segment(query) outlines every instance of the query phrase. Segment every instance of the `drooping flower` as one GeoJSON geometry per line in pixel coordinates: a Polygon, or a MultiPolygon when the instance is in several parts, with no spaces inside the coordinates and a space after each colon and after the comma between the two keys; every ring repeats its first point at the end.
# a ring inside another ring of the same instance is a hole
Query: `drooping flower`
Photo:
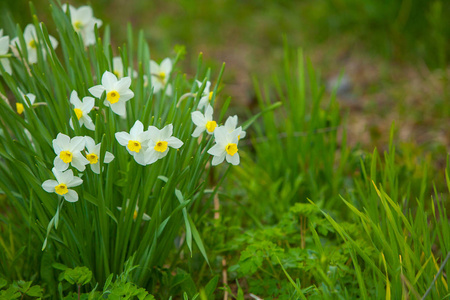
{"type": "Polygon", "coordinates": [[[124,132],[118,132],[114,134],[117,140],[122,146],[126,146],[127,151],[132,155],[137,163],[142,165],[146,165],[146,152],[148,145],[148,141],[150,137],[148,132],[143,130],[144,128],[142,123],[138,119],[131,129],[130,133],[124,132]]]}
{"type": "MultiPolygon", "coordinates": [[[[9,36],[3,36],[3,29],[0,29],[0,56],[5,55],[6,55],[9,49],[9,36]]],[[[7,73],[11,75],[12,73],[10,62],[8,59],[9,58],[0,58],[0,62],[7,73]]]]}
{"type": "MultiPolygon", "coordinates": [[[[214,92],[210,91],[211,82],[209,81],[207,81],[204,89],[202,93],[202,97],[200,99],[197,109],[201,110],[202,108],[206,106],[210,103],[212,99],[213,93],[214,92]]],[[[202,82],[196,80],[197,83],[199,88],[202,86],[202,82]]]]}
{"type": "Polygon", "coordinates": [[[63,3],[62,8],[66,13],[68,7],[70,12],[71,20],[72,25],[75,31],[81,35],[85,46],[93,45],[96,41],[95,36],[95,24],[98,28],[102,26],[102,22],[100,19],[96,19],[93,15],[93,9],[89,6],[83,6],[76,8],[70,5],[64,4],[63,3]]]}
{"type": "MultiPolygon", "coordinates": [[[[28,24],[25,28],[23,35],[24,40],[27,48],[28,58],[29,63],[34,64],[32,63],[37,63],[37,48],[39,45],[35,26],[32,24],[28,24]]],[[[58,45],[58,41],[54,37],[49,35],[49,39],[52,47],[54,50],[58,45]]],[[[18,37],[11,40],[11,45],[18,47],[20,50],[21,46],[18,37]]],[[[43,57],[45,60],[47,51],[41,44],[43,57]]]]}
{"type": "Polygon", "coordinates": [[[217,125],[216,121],[213,120],[213,109],[211,105],[208,105],[205,111],[205,112],[204,116],[201,112],[197,111],[191,113],[191,117],[194,124],[197,126],[192,135],[192,137],[199,137],[205,130],[209,135],[213,134],[215,129],[216,129],[217,125]]]}
{"type": "Polygon", "coordinates": [[[241,127],[236,128],[238,120],[238,119],[237,115],[232,116],[228,117],[224,125],[224,127],[228,130],[226,131],[230,133],[233,132],[235,130],[239,130],[238,139],[240,139],[245,138],[246,134],[246,131],[243,131],[241,127]]]}
{"type": "MultiPolygon", "coordinates": [[[[95,126],[91,118],[88,114],[93,108],[95,103],[95,99],[91,97],[84,97],[81,102],[76,91],[72,91],[70,98],[70,103],[74,105],[74,111],[77,118],[79,122],[80,128],[84,125],[87,129],[91,130],[95,130],[95,126]]],[[[74,127],[72,118],[71,117],[69,123],[72,130],[74,127]]]]}
{"type": "Polygon", "coordinates": [[[148,130],[150,138],[148,144],[148,154],[146,164],[151,164],[160,159],[166,156],[169,150],[169,147],[176,149],[180,148],[183,144],[183,142],[177,138],[172,136],[173,130],[173,125],[169,124],[160,130],[154,126],[149,126],[148,130]]]}
{"type": "Polygon", "coordinates": [[[103,92],[106,91],[106,98],[103,105],[111,107],[112,111],[117,114],[121,116],[125,116],[126,112],[126,101],[127,101],[134,97],[134,94],[129,88],[131,84],[131,77],[125,77],[118,80],[116,76],[109,71],[105,71],[102,77],[102,84],[90,88],[89,91],[92,95],[98,98],[102,96],[103,92]]]}
{"type": "MultiPolygon", "coordinates": [[[[95,144],[95,140],[88,136],[85,136],[86,149],[87,149],[86,153],[86,157],[89,162],[90,165],[93,172],[97,174],[100,174],[100,165],[101,157],[100,159],[101,153],[101,143],[95,144]]],[[[114,159],[114,155],[106,150],[104,159],[104,163],[109,163],[114,159]]]]}
{"type": "MultiPolygon", "coordinates": [[[[135,221],[137,218],[139,210],[138,204],[136,203],[134,212],[133,213],[133,220],[135,221]]],[[[142,220],[144,221],[148,221],[152,218],[150,216],[145,213],[143,213],[142,220]]],[[[126,209],[128,209],[129,204],[130,200],[128,199],[127,198],[126,205],[126,209]]],[[[122,207],[117,207],[117,208],[120,212],[122,209],[122,207]]]]}
{"type": "Polygon", "coordinates": [[[30,93],[24,94],[18,87],[18,91],[22,97],[24,104],[17,102],[16,103],[16,109],[18,113],[18,114],[22,114],[24,110],[24,105],[25,104],[28,108],[29,106],[26,98],[28,98],[30,105],[33,105],[35,101],[36,97],[34,94],[30,93]]]}
{"type": "Polygon", "coordinates": [[[46,191],[50,193],[55,193],[59,195],[64,197],[65,201],[74,202],[78,201],[78,194],[73,190],[68,188],[81,185],[83,181],[82,179],[78,177],[73,175],[73,170],[68,170],[63,172],[59,171],[55,168],[53,168],[52,171],[56,179],[57,180],[47,180],[42,184],[42,188],[46,191]]]}
{"type": "MultiPolygon", "coordinates": [[[[119,79],[124,77],[124,69],[122,59],[121,57],[114,57],[113,60],[113,71],[112,73],[119,79]]],[[[133,76],[133,78],[137,78],[138,74],[137,72],[130,67],[128,69],[128,74],[133,76]]]]}
{"type": "Polygon", "coordinates": [[[155,61],[151,60],[150,63],[151,83],[155,93],[159,92],[159,91],[164,89],[167,84],[166,95],[171,96],[172,94],[172,85],[167,83],[170,76],[172,69],[172,63],[170,58],[165,58],[159,66],[155,61]]]}
{"type": "Polygon", "coordinates": [[[53,141],[53,145],[54,151],[57,155],[54,160],[54,165],[57,171],[63,171],[67,169],[70,163],[74,167],[80,171],[85,171],[85,165],[89,164],[89,162],[81,153],[85,146],[85,141],[84,137],[78,136],[71,138],[65,134],[59,133],[53,141]]]}
{"type": "Polygon", "coordinates": [[[214,166],[222,163],[225,159],[230,163],[234,165],[239,165],[240,159],[238,152],[238,144],[239,140],[238,137],[241,131],[237,129],[231,132],[227,132],[227,129],[223,126],[215,129],[214,135],[216,144],[206,152],[213,156],[212,165],[214,166]]]}

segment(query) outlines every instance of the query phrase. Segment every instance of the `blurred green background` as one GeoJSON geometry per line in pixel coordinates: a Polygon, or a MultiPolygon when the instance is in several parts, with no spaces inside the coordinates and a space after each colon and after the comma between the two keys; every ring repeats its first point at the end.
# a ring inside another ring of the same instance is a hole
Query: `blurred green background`
{"type": "MultiPolygon", "coordinates": [[[[448,128],[450,113],[449,96],[450,6],[447,0],[394,0],[390,1],[368,0],[305,0],[301,1],[221,0],[202,1],[198,0],[148,1],[100,0],[91,2],[83,1],[67,1],[76,7],[90,3],[94,9],[95,16],[110,25],[115,46],[120,46],[125,40],[127,22],[131,23],[135,29],[142,29],[150,43],[153,57],[157,62],[168,56],[174,56],[174,45],[185,45],[187,53],[181,69],[189,75],[195,69],[198,53],[202,52],[208,65],[218,71],[222,61],[226,63],[223,94],[233,96],[234,110],[240,110],[240,105],[252,108],[255,104],[252,76],[256,75],[260,79],[268,79],[281,61],[283,53],[283,36],[291,46],[301,46],[320,71],[320,78],[330,86],[336,83],[339,75],[343,74],[342,85],[338,95],[344,107],[350,110],[349,142],[373,145],[386,143],[389,126],[393,120],[400,124],[400,138],[431,146],[439,144],[450,145],[450,141],[444,130],[448,128]]],[[[23,27],[31,21],[28,1],[22,0],[16,1],[0,0],[1,20],[12,19],[23,27]]],[[[41,21],[49,20],[49,0],[33,0],[41,21]]]]}

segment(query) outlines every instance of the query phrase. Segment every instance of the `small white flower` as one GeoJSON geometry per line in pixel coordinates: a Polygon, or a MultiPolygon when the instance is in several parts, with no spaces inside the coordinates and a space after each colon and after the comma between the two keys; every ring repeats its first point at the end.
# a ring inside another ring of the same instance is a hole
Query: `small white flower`
{"type": "Polygon", "coordinates": [[[65,134],[59,133],[53,141],[53,145],[54,151],[57,155],[54,160],[54,165],[57,171],[63,171],[67,169],[70,163],[74,167],[80,171],[85,171],[85,165],[89,164],[89,162],[81,153],[85,146],[85,141],[84,137],[78,136],[71,138],[65,134]]]}
{"type": "Polygon", "coordinates": [[[70,5],[64,4],[62,6],[63,11],[67,12],[67,8],[69,8],[71,19],[72,25],[75,31],[81,35],[85,46],[92,45],[96,43],[95,34],[95,24],[99,28],[102,24],[102,20],[94,18],[92,8],[89,6],[83,6],[76,8],[70,5]]]}
{"type": "Polygon", "coordinates": [[[169,124],[160,130],[154,126],[149,126],[148,130],[150,139],[148,143],[148,154],[146,164],[151,164],[160,159],[166,156],[169,150],[169,147],[176,149],[180,148],[184,143],[176,137],[172,137],[173,129],[173,125],[169,124]]]}
{"type": "Polygon", "coordinates": [[[110,72],[106,71],[105,72],[102,77],[102,84],[90,88],[89,91],[94,97],[100,98],[104,91],[106,91],[106,98],[104,102],[104,106],[110,106],[113,112],[121,116],[125,116],[126,112],[126,101],[127,101],[134,97],[134,94],[129,88],[131,84],[131,77],[125,77],[119,80],[118,80],[116,76],[110,72]]]}
{"type": "MultiPolygon", "coordinates": [[[[18,87],[18,92],[19,92],[26,106],[29,107],[29,106],[28,102],[26,98],[28,98],[30,105],[33,105],[35,101],[36,97],[35,95],[31,93],[27,93],[26,96],[18,87]]],[[[16,109],[18,113],[18,114],[22,114],[24,110],[24,106],[22,103],[18,102],[16,102],[16,109]]]]}
{"type": "Polygon", "coordinates": [[[204,115],[201,112],[197,111],[191,113],[191,116],[193,123],[197,126],[192,135],[192,137],[198,137],[205,131],[205,129],[208,134],[213,134],[217,126],[217,124],[213,119],[213,110],[212,106],[208,104],[204,115]]]}
{"type": "MultiPolygon", "coordinates": [[[[134,212],[133,213],[133,220],[135,221],[137,218],[139,210],[138,204],[136,203],[134,212]]],[[[145,213],[143,213],[142,220],[144,221],[148,221],[152,218],[150,216],[145,213]]],[[[127,199],[126,204],[126,209],[128,209],[129,203],[129,201],[131,200],[127,199]]],[[[122,209],[122,207],[117,207],[117,208],[120,212],[122,209]]]]}
{"type": "Polygon", "coordinates": [[[171,96],[172,94],[172,88],[171,84],[168,84],[168,80],[170,76],[172,69],[172,63],[169,58],[165,58],[159,66],[155,61],[151,60],[150,63],[151,83],[155,93],[156,93],[163,89],[167,85],[166,91],[166,95],[171,96]]]}
{"type": "Polygon", "coordinates": [[[243,131],[241,126],[236,129],[238,119],[237,115],[233,115],[235,116],[228,117],[224,125],[224,126],[227,130],[229,133],[234,131],[235,130],[239,130],[238,139],[240,139],[245,138],[246,134],[246,131],[243,131]]]}
{"type": "MultiPolygon", "coordinates": [[[[210,91],[211,82],[209,81],[207,81],[204,89],[202,93],[202,97],[200,99],[197,109],[201,110],[202,108],[206,106],[210,103],[212,99],[213,93],[214,92],[210,91]]],[[[199,88],[202,86],[202,82],[196,80],[197,83],[199,88]]]]}
{"type": "Polygon", "coordinates": [[[42,188],[46,191],[50,193],[55,193],[59,195],[64,197],[65,201],[74,202],[78,201],[78,194],[73,190],[68,188],[77,186],[81,185],[83,181],[81,178],[74,176],[72,170],[68,170],[64,172],[61,172],[54,168],[53,167],[52,171],[55,176],[56,180],[47,180],[42,184],[42,188]]]}
{"type": "Polygon", "coordinates": [[[146,165],[146,157],[147,143],[150,137],[148,132],[143,130],[144,128],[142,123],[138,119],[131,129],[130,133],[124,132],[118,132],[114,134],[117,140],[122,146],[126,146],[127,151],[132,155],[137,163],[142,165],[146,165]]]}
{"type": "MultiPolygon", "coordinates": [[[[95,130],[95,126],[91,118],[88,114],[93,108],[95,103],[95,99],[91,97],[84,97],[81,102],[76,91],[72,91],[70,98],[70,103],[74,105],[74,111],[79,122],[80,128],[84,125],[87,129],[91,130],[95,130]]],[[[69,123],[73,130],[73,121],[71,117],[69,123]]]]}
{"type": "MultiPolygon", "coordinates": [[[[95,144],[95,140],[88,136],[85,136],[86,149],[87,149],[86,153],[86,157],[89,162],[90,165],[93,172],[97,174],[100,174],[100,162],[99,164],[100,159],[101,143],[95,144]]],[[[104,159],[104,163],[109,163],[114,159],[114,155],[106,150],[104,159]]]]}
{"type": "MultiPolygon", "coordinates": [[[[23,35],[24,40],[27,48],[28,55],[28,59],[29,63],[34,64],[32,63],[37,63],[37,51],[38,43],[36,29],[33,24],[28,24],[25,28],[23,35]]],[[[54,37],[49,35],[49,39],[51,43],[52,48],[55,49],[58,45],[58,41],[54,37]]],[[[20,50],[20,42],[18,37],[12,39],[11,44],[19,48],[20,50]]],[[[46,57],[46,50],[42,47],[42,53],[45,60],[46,57]]]]}
{"type": "Polygon", "coordinates": [[[208,150],[209,154],[214,156],[212,162],[213,166],[217,165],[223,162],[225,158],[230,163],[234,165],[239,165],[240,159],[237,146],[239,141],[238,136],[241,131],[239,130],[235,130],[231,132],[227,132],[227,130],[223,125],[215,130],[214,134],[216,143],[213,147],[208,150]]]}
{"type": "MultiPolygon", "coordinates": [[[[9,49],[9,36],[3,36],[3,29],[0,29],[0,56],[2,55],[6,55],[9,49]]],[[[12,71],[9,59],[7,58],[0,58],[0,62],[7,73],[11,75],[12,73],[12,71]]]]}
{"type": "MultiPolygon", "coordinates": [[[[114,57],[113,60],[113,71],[112,73],[119,79],[124,77],[124,69],[122,59],[121,57],[114,57]]],[[[138,73],[130,67],[128,69],[128,74],[132,74],[133,78],[137,78],[138,77],[138,73]]]]}

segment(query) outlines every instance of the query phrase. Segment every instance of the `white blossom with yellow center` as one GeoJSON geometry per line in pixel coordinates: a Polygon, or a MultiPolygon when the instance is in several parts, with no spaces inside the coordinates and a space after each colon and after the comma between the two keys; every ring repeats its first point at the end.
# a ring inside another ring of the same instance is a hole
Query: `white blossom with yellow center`
{"type": "MultiPolygon", "coordinates": [[[[212,99],[213,93],[214,92],[210,91],[211,82],[209,81],[207,81],[203,90],[202,93],[197,109],[200,110],[209,105],[212,99]]],[[[197,80],[196,80],[198,86],[200,89],[203,83],[197,80]]]]}
{"type": "Polygon", "coordinates": [[[148,144],[147,157],[146,164],[151,164],[164,157],[168,154],[169,147],[176,149],[180,148],[183,144],[183,142],[177,138],[172,136],[173,130],[173,125],[169,124],[160,130],[154,126],[149,126],[148,131],[150,139],[149,138],[148,144]]]}
{"type": "Polygon", "coordinates": [[[71,138],[65,134],[59,133],[53,141],[53,146],[55,154],[57,155],[54,160],[54,166],[57,171],[64,171],[68,168],[70,163],[74,167],[80,171],[85,171],[85,165],[89,164],[89,162],[81,153],[85,146],[85,141],[84,137],[78,136],[71,138]]]}
{"type": "Polygon", "coordinates": [[[239,140],[245,138],[246,134],[246,131],[242,130],[242,127],[235,128],[237,127],[238,119],[237,115],[235,115],[233,116],[228,117],[224,125],[224,126],[227,130],[228,133],[230,133],[234,131],[235,130],[239,130],[238,138],[239,140]]]}
{"type": "MultiPolygon", "coordinates": [[[[0,56],[5,55],[6,55],[9,49],[9,36],[3,36],[3,29],[0,29],[0,56]]],[[[7,58],[0,58],[0,63],[3,67],[6,73],[10,74],[11,76],[12,72],[12,71],[9,59],[7,58]]],[[[1,71],[0,74],[1,76],[1,71]]]]}
{"type": "Polygon", "coordinates": [[[112,72],[106,71],[102,77],[102,84],[90,88],[89,91],[92,95],[100,99],[104,91],[106,94],[106,98],[103,105],[111,107],[112,111],[120,116],[124,117],[126,113],[126,101],[128,101],[135,96],[134,94],[129,88],[131,84],[131,77],[125,77],[118,80],[116,76],[112,72]]]}
{"type": "Polygon", "coordinates": [[[18,91],[21,97],[20,99],[21,101],[17,101],[16,104],[16,109],[18,114],[22,114],[24,110],[24,105],[28,107],[29,107],[34,104],[36,97],[34,94],[30,93],[24,94],[18,87],[18,91]],[[22,100],[23,103],[21,103],[22,100]]]}
{"type": "MultiPolygon", "coordinates": [[[[39,42],[37,40],[37,35],[35,26],[32,24],[28,24],[25,28],[23,33],[23,37],[27,48],[28,58],[28,62],[32,64],[37,62],[38,58],[37,53],[37,47],[39,46],[39,42]]],[[[44,60],[46,57],[47,52],[46,47],[51,46],[54,50],[58,46],[58,42],[54,37],[49,35],[50,45],[45,44],[45,46],[41,44],[42,49],[42,53],[44,60]]],[[[20,42],[18,36],[10,41],[12,45],[22,50],[22,54],[24,50],[21,47],[20,42]]]]}
{"type": "MultiPolygon", "coordinates": [[[[112,67],[113,72],[112,73],[119,79],[124,77],[124,69],[122,59],[121,57],[114,57],[113,60],[113,69],[112,67]]],[[[131,74],[133,78],[137,78],[138,77],[138,73],[130,67],[128,67],[128,73],[130,76],[131,74]]]]}
{"type": "Polygon", "coordinates": [[[119,132],[115,133],[116,140],[123,146],[125,146],[127,150],[134,158],[137,163],[142,165],[146,165],[146,152],[148,147],[148,143],[150,136],[148,131],[144,131],[144,126],[138,119],[130,130],[130,133],[124,132],[119,132]]]}
{"type": "Polygon", "coordinates": [[[55,193],[60,196],[64,197],[65,201],[74,202],[78,201],[78,194],[73,190],[69,188],[81,185],[83,181],[82,179],[78,177],[73,175],[73,171],[69,170],[62,172],[59,171],[55,168],[53,168],[52,171],[56,179],[57,180],[47,180],[42,184],[42,188],[46,191],[50,193],[55,193]]]}
{"type": "MultiPolygon", "coordinates": [[[[81,128],[84,125],[87,129],[91,130],[95,130],[95,126],[91,118],[88,114],[93,108],[95,103],[95,99],[91,97],[84,97],[82,101],[80,100],[76,91],[72,91],[70,98],[70,103],[74,105],[74,112],[81,128]]],[[[73,118],[70,118],[69,124],[72,129],[74,128],[73,123],[73,118]]]]}
{"type": "Polygon", "coordinates": [[[152,88],[153,86],[153,91],[155,94],[162,90],[166,87],[166,95],[171,96],[172,94],[172,85],[168,82],[170,75],[172,71],[172,63],[170,58],[165,58],[159,66],[155,61],[151,60],[150,62],[151,84],[152,88]]]}
{"type": "MultiPolygon", "coordinates": [[[[86,158],[89,162],[89,166],[90,165],[93,172],[97,174],[100,174],[101,148],[101,143],[95,144],[95,143],[94,139],[88,136],[85,136],[86,152],[86,158]]],[[[105,155],[103,162],[105,163],[109,163],[114,159],[114,155],[106,150],[105,155]]]]}
{"type": "Polygon", "coordinates": [[[216,129],[217,125],[216,121],[213,120],[213,109],[211,105],[208,105],[205,111],[205,112],[204,116],[201,112],[197,111],[191,113],[191,117],[194,124],[197,126],[192,135],[192,137],[199,137],[205,130],[208,134],[212,135],[216,129]]]}
{"type": "Polygon", "coordinates": [[[70,5],[64,4],[63,3],[62,8],[65,13],[69,9],[71,20],[72,25],[75,31],[80,34],[83,40],[84,45],[87,46],[95,44],[96,41],[95,36],[95,25],[97,25],[97,28],[101,27],[102,21],[94,17],[92,8],[89,6],[80,6],[78,9],[70,5]]]}
{"type": "Polygon", "coordinates": [[[214,166],[222,163],[226,159],[230,163],[234,165],[238,165],[240,163],[240,159],[238,151],[238,143],[239,141],[238,136],[241,132],[241,129],[237,129],[229,133],[223,125],[215,129],[214,135],[216,144],[208,150],[208,154],[213,155],[212,164],[214,166]]]}

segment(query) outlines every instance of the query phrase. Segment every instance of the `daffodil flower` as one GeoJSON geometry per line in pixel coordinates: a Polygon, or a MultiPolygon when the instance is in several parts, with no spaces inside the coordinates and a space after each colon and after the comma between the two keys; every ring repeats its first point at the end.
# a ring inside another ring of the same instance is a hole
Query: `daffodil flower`
{"type": "Polygon", "coordinates": [[[212,165],[214,166],[222,163],[225,159],[230,163],[234,165],[239,165],[240,159],[238,152],[238,136],[242,131],[237,129],[229,133],[224,126],[215,129],[214,135],[216,144],[206,152],[213,156],[212,165]]]}
{"type": "MultiPolygon", "coordinates": [[[[211,102],[213,94],[212,90],[211,92],[210,90],[211,82],[209,81],[207,81],[204,89],[202,93],[202,97],[200,99],[197,109],[201,110],[202,108],[207,106],[211,102]]],[[[197,83],[199,88],[202,86],[202,82],[196,80],[197,83]]]]}
{"type": "Polygon", "coordinates": [[[134,94],[129,88],[131,84],[131,77],[125,77],[118,80],[116,76],[112,73],[106,70],[102,77],[102,84],[90,88],[89,91],[92,95],[98,98],[102,96],[103,92],[106,91],[106,98],[103,105],[111,107],[112,111],[117,114],[121,116],[125,116],[126,112],[126,108],[125,106],[127,101],[134,97],[134,94]]]}
{"type": "Polygon", "coordinates": [[[59,195],[64,197],[65,201],[74,202],[78,201],[78,194],[73,190],[68,188],[81,185],[83,181],[82,179],[73,175],[73,171],[69,170],[62,172],[59,171],[55,168],[53,168],[52,171],[56,179],[57,180],[47,180],[42,184],[42,188],[46,191],[50,193],[55,193],[59,195]]]}
{"type": "MultiPolygon", "coordinates": [[[[33,24],[28,24],[24,30],[23,37],[27,48],[28,58],[29,63],[34,64],[32,63],[37,63],[37,51],[38,43],[36,29],[33,24]]],[[[58,45],[58,41],[54,37],[49,35],[49,39],[52,47],[54,50],[58,45]]],[[[14,45],[20,49],[20,45],[19,38],[17,37],[11,40],[11,44],[14,45]]],[[[42,47],[42,52],[44,60],[46,57],[46,50],[42,47]]]]}
{"type": "MultiPolygon", "coordinates": [[[[135,209],[133,213],[133,220],[135,221],[137,218],[139,210],[138,204],[136,203],[135,209]]],[[[142,220],[144,221],[148,221],[152,218],[150,216],[145,213],[144,213],[142,217],[142,220]]],[[[128,208],[130,199],[127,199],[126,204],[126,209],[128,208]]],[[[117,207],[117,208],[120,212],[122,209],[122,207],[117,207]]]]}
{"type": "Polygon", "coordinates": [[[171,84],[168,84],[168,80],[170,76],[172,69],[172,63],[169,58],[165,58],[159,66],[155,61],[151,60],[150,63],[151,83],[155,93],[156,93],[163,89],[167,85],[166,91],[166,95],[171,96],[172,94],[172,88],[171,84]]]}
{"type": "MultiPolygon", "coordinates": [[[[114,57],[113,60],[113,71],[112,73],[119,79],[124,77],[124,69],[122,59],[121,57],[114,57]]],[[[132,74],[133,78],[137,78],[138,74],[137,72],[130,67],[128,69],[128,74],[132,74]]]]}
{"type": "MultiPolygon", "coordinates": [[[[233,132],[235,130],[237,125],[238,119],[237,115],[232,116],[228,117],[224,125],[224,127],[228,130],[226,131],[230,133],[233,132]]],[[[245,138],[246,134],[246,131],[244,131],[243,132],[242,127],[238,127],[237,130],[239,130],[238,139],[240,139],[245,138]]]]}
{"type": "Polygon", "coordinates": [[[212,106],[208,104],[204,115],[201,112],[197,111],[191,113],[191,116],[193,123],[197,126],[192,135],[192,137],[199,137],[205,130],[209,135],[213,134],[215,129],[216,129],[217,125],[216,121],[213,120],[213,110],[212,106]]]}
{"type": "Polygon", "coordinates": [[[59,133],[53,141],[53,145],[54,151],[57,155],[54,160],[54,165],[57,171],[64,171],[68,168],[70,163],[74,167],[80,171],[85,171],[85,165],[89,164],[89,162],[81,153],[85,146],[85,141],[84,137],[78,136],[71,138],[65,134],[59,133]]]}
{"type": "MultiPolygon", "coordinates": [[[[5,56],[7,53],[9,49],[9,36],[3,36],[3,29],[0,29],[0,56],[5,56]]],[[[7,73],[11,75],[12,73],[12,71],[9,59],[7,58],[0,58],[0,62],[7,73]]],[[[0,74],[1,76],[1,72],[0,74]]]]}
{"type": "MultiPolygon", "coordinates": [[[[28,103],[26,98],[28,98],[30,105],[33,105],[35,101],[36,97],[34,94],[30,93],[24,94],[18,87],[18,92],[19,92],[26,106],[29,107],[28,103]]],[[[19,115],[23,113],[24,109],[24,105],[22,103],[18,102],[16,102],[16,108],[17,112],[19,115]]]]}
{"type": "Polygon", "coordinates": [[[94,17],[92,8],[89,6],[83,6],[76,8],[70,5],[64,4],[63,3],[62,8],[66,13],[68,7],[70,13],[71,21],[73,27],[75,31],[81,35],[85,46],[93,45],[96,41],[95,36],[95,25],[97,25],[97,28],[101,27],[102,21],[94,17]]]}
{"type": "MultiPolygon", "coordinates": [[[[100,174],[100,160],[101,152],[100,154],[101,148],[101,143],[95,144],[95,140],[88,136],[85,136],[86,155],[86,157],[89,162],[92,171],[97,174],[100,174]]],[[[106,150],[105,155],[103,162],[105,163],[109,163],[114,159],[114,155],[106,150]]]]}
{"type": "Polygon", "coordinates": [[[132,155],[137,163],[141,165],[146,165],[146,153],[148,141],[150,137],[148,132],[143,130],[144,128],[142,123],[138,119],[131,129],[130,133],[124,132],[118,132],[114,134],[117,140],[122,146],[126,146],[126,148],[130,155],[132,155]]]}
{"type": "MultiPolygon", "coordinates": [[[[91,118],[88,114],[93,108],[95,103],[95,99],[91,97],[84,97],[81,102],[76,91],[72,91],[70,98],[70,103],[74,105],[74,111],[77,118],[79,122],[80,127],[84,125],[87,129],[91,130],[95,130],[95,126],[91,118]]],[[[69,123],[73,130],[73,121],[71,117],[69,123]]]]}
{"type": "Polygon", "coordinates": [[[148,154],[146,164],[151,164],[162,158],[166,156],[169,150],[169,147],[176,149],[180,148],[184,143],[176,137],[172,137],[173,129],[173,125],[169,124],[160,130],[154,126],[149,126],[148,131],[150,138],[148,144],[148,154]]]}

